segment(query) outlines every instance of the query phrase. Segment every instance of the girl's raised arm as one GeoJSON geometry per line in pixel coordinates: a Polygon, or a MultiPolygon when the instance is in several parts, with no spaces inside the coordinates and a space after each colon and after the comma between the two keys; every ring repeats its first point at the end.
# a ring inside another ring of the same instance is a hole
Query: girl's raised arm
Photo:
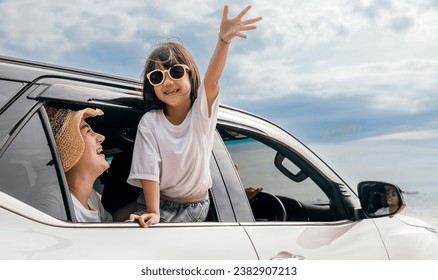
{"type": "Polygon", "coordinates": [[[250,9],[252,6],[248,6],[238,14],[235,18],[229,19],[228,16],[228,5],[224,7],[217,44],[209,63],[204,79],[204,83],[208,101],[209,115],[211,112],[211,107],[218,94],[219,86],[219,80],[222,74],[226,61],[231,40],[236,36],[243,38],[248,37],[242,31],[246,31],[256,29],[255,23],[263,19],[262,17],[258,17],[247,20],[241,20],[250,9]]]}

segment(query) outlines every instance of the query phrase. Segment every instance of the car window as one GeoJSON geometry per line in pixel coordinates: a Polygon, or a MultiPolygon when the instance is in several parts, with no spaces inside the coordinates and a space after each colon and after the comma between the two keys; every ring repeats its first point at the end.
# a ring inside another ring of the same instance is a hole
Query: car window
{"type": "Polygon", "coordinates": [[[62,194],[54,165],[46,136],[44,132],[40,117],[36,114],[34,114],[12,141],[3,154],[0,159],[0,191],[5,193],[31,206],[56,218],[63,220],[67,220],[66,212],[62,194]]]}
{"type": "Polygon", "coordinates": [[[10,81],[0,80],[0,108],[16,93],[20,90],[19,89],[23,86],[23,83],[15,82],[10,81]]]}
{"type": "Polygon", "coordinates": [[[240,137],[225,141],[225,144],[233,160],[244,187],[262,187],[264,191],[279,196],[291,197],[304,203],[315,204],[326,204],[330,201],[325,194],[313,180],[307,176],[300,174],[301,169],[291,161],[285,157],[282,161],[282,166],[292,174],[297,176],[291,178],[287,176],[277,168],[275,162],[278,158],[276,150],[253,138],[240,134],[240,137]],[[295,182],[292,178],[297,178],[295,182]]]}

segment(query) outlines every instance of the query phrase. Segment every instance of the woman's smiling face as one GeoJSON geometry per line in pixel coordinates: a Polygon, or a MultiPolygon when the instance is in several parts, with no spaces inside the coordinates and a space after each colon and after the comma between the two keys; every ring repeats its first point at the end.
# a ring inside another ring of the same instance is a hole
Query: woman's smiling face
{"type": "Polygon", "coordinates": [[[85,146],[84,152],[82,156],[76,165],[85,167],[89,170],[93,170],[99,175],[109,168],[109,163],[107,162],[103,153],[103,148],[102,143],[105,139],[105,137],[98,133],[94,132],[87,122],[82,118],[80,125],[80,131],[82,136],[84,140],[85,146]]]}

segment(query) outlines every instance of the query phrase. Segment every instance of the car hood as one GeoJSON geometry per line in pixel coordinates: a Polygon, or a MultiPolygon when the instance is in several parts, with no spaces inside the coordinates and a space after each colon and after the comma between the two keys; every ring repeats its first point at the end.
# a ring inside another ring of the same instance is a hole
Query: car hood
{"type": "Polygon", "coordinates": [[[396,217],[404,223],[409,225],[418,227],[422,227],[435,232],[436,233],[438,233],[438,229],[435,228],[435,227],[428,223],[424,221],[410,216],[402,215],[397,215],[396,217]]]}

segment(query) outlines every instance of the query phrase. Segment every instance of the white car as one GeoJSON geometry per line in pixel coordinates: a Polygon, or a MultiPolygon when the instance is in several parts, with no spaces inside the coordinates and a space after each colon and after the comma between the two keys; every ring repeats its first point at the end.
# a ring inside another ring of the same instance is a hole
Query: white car
{"type": "Polygon", "coordinates": [[[0,58],[0,259],[177,259],[279,259],[283,258],[306,259],[438,259],[438,235],[436,230],[422,221],[399,214],[404,206],[404,196],[398,186],[382,182],[364,182],[359,185],[356,193],[324,162],[291,134],[265,119],[231,107],[221,106],[211,163],[213,186],[210,192],[211,208],[206,223],[161,223],[146,229],[133,222],[95,223],[78,223],[75,219],[71,198],[45,108],[51,106],[79,109],[85,107],[101,108],[105,113],[103,117],[88,119],[94,130],[105,135],[104,152],[111,163],[110,169],[99,178],[95,187],[102,195],[102,202],[108,211],[113,212],[136,199],[139,189],[126,184],[137,123],[144,113],[139,81],[63,67],[5,57],[0,58]],[[246,195],[245,188],[262,186],[264,191],[249,201],[246,195]],[[397,196],[398,202],[393,209],[382,211],[378,209],[387,208],[388,188],[391,196],[397,196]]]}

